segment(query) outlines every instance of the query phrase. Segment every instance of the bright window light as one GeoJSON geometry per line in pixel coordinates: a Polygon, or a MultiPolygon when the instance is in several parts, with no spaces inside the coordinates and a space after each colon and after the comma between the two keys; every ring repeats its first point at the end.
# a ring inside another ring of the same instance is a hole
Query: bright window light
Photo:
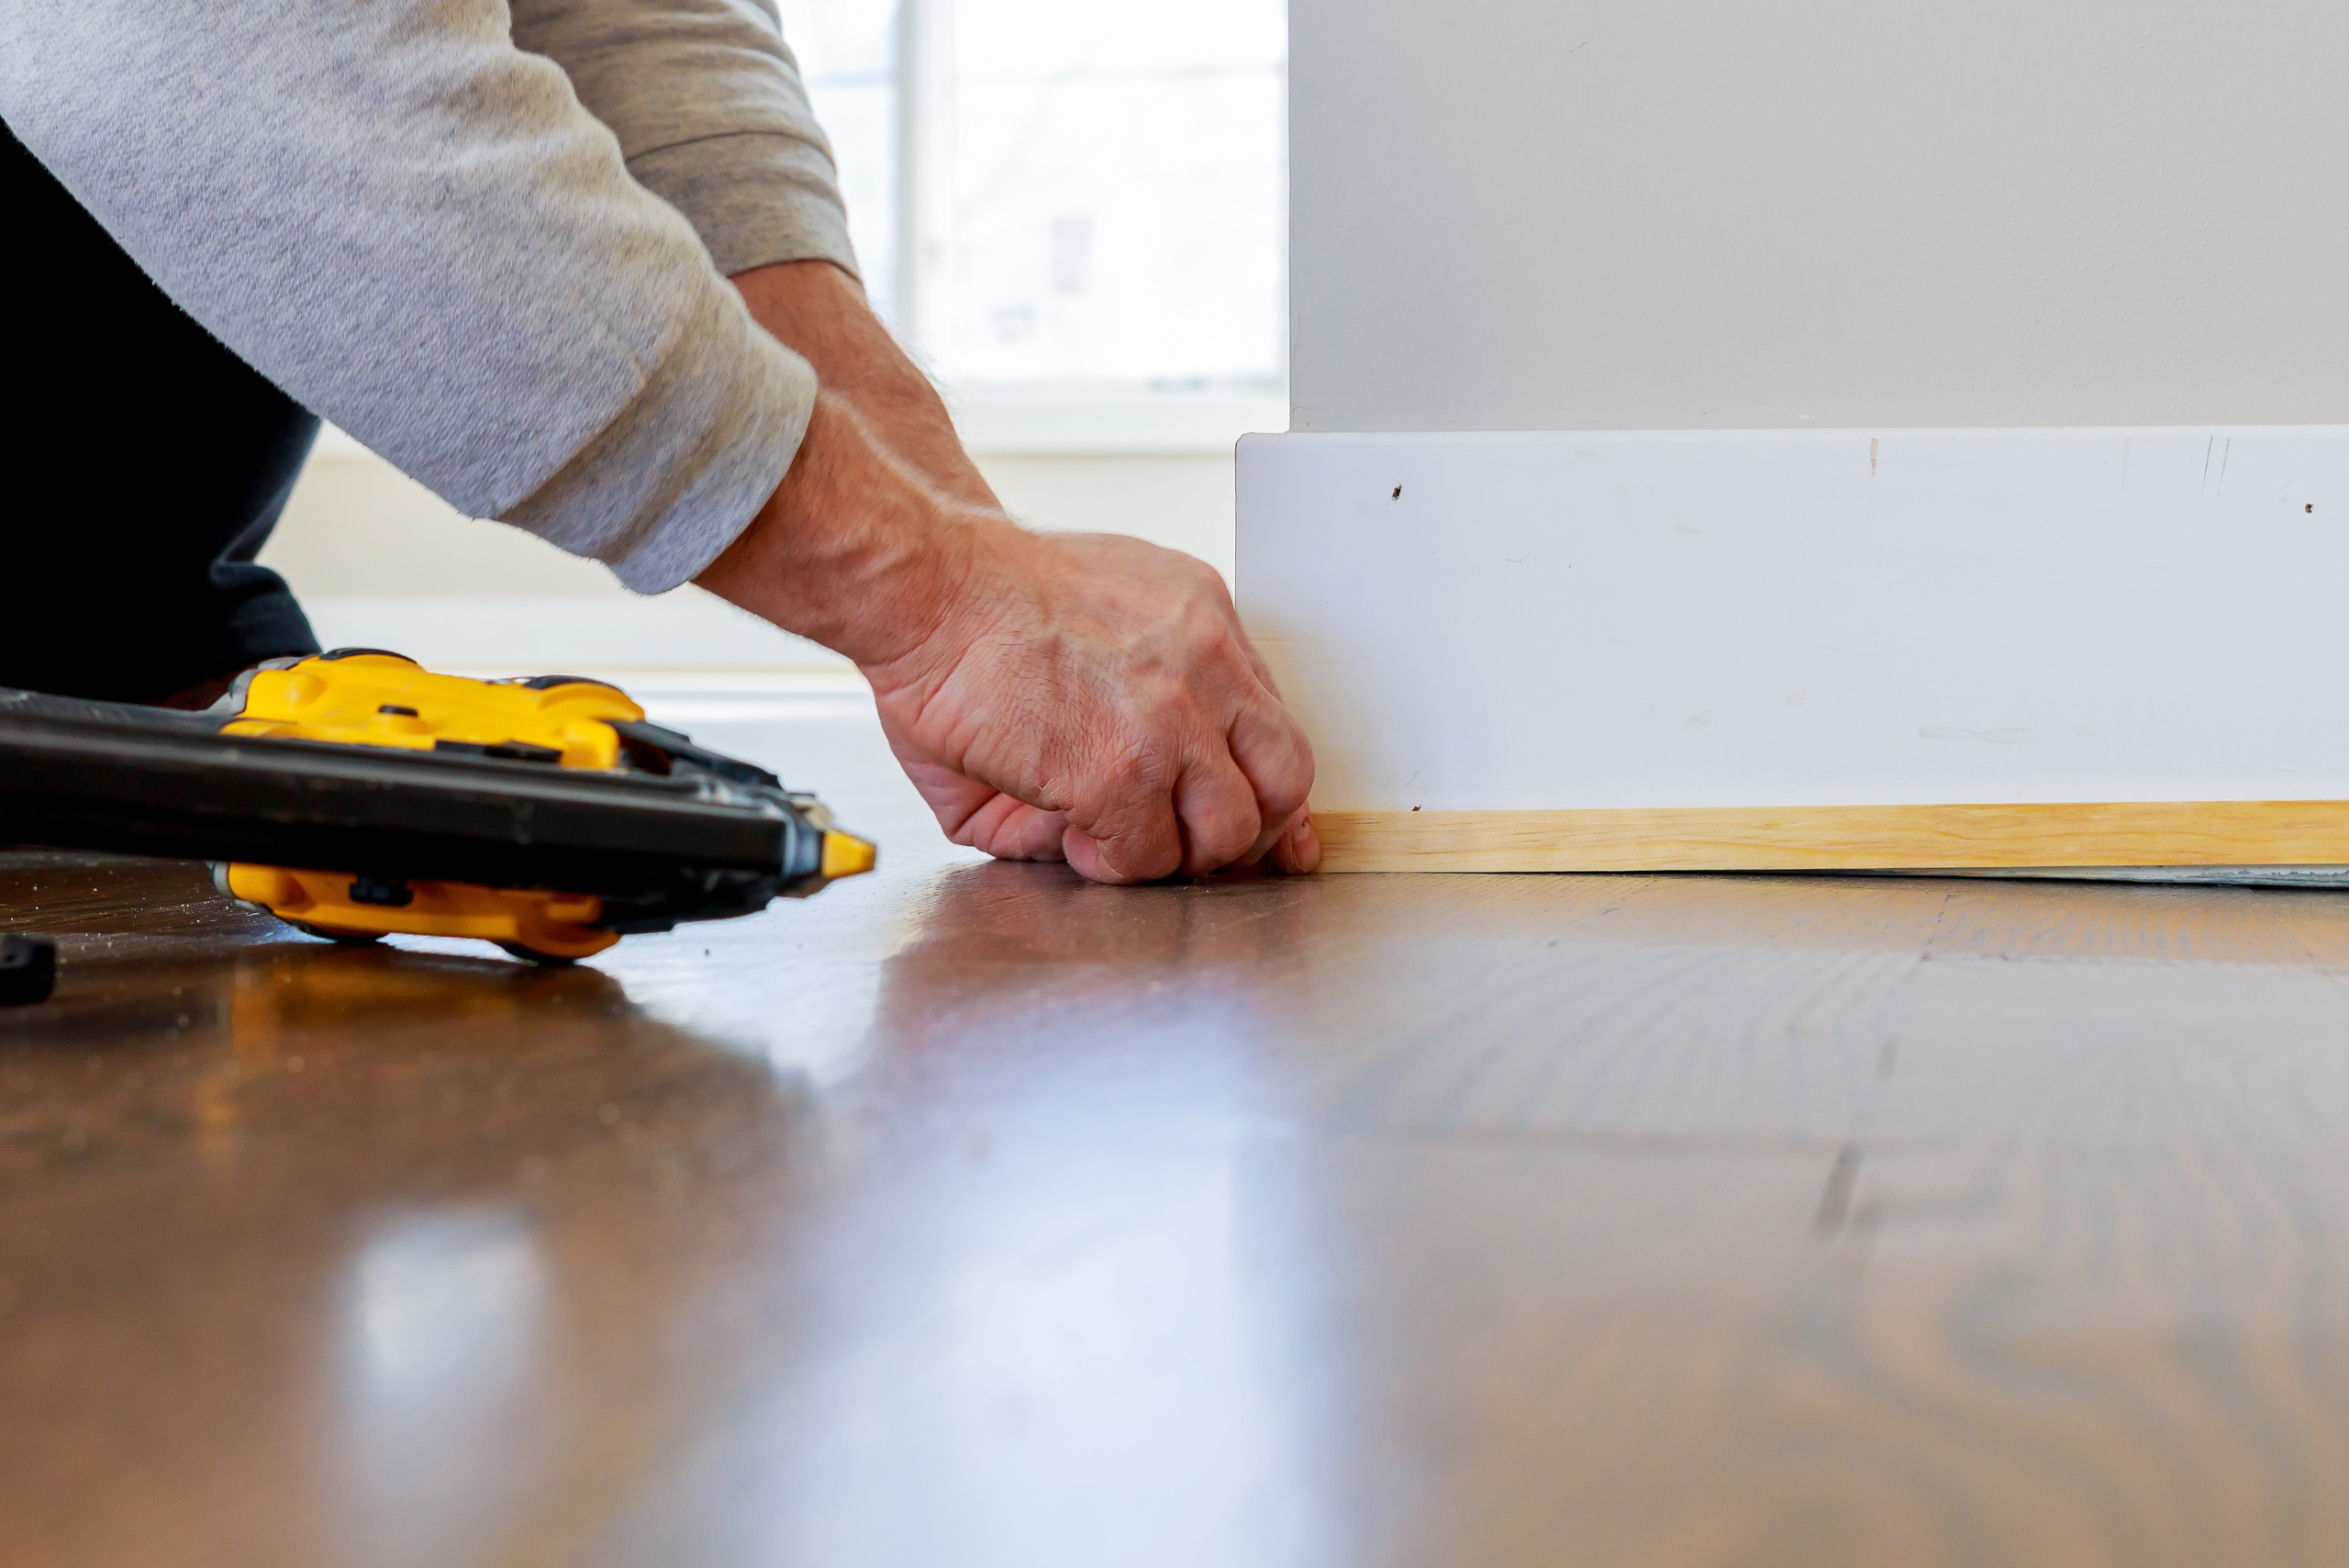
{"type": "Polygon", "coordinates": [[[866,291],[885,315],[894,316],[897,284],[897,137],[896,0],[784,0],[785,38],[797,58],[814,107],[831,141],[866,291]]]}
{"type": "Polygon", "coordinates": [[[784,22],[835,148],[870,294],[941,376],[962,389],[1119,386],[1175,392],[1277,385],[1286,372],[1286,15],[1279,0],[784,0],[784,22]]]}

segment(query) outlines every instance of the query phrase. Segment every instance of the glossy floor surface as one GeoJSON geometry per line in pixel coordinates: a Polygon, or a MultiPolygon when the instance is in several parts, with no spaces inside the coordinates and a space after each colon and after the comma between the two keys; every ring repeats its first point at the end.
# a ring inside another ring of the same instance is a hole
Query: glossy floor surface
{"type": "Polygon", "coordinates": [[[935,848],[880,781],[864,732],[780,713],[716,741],[831,759],[830,794],[869,787],[897,853],[884,874],[753,918],[626,943],[588,968],[540,973],[456,944],[338,951],[222,904],[195,867],[17,854],[0,861],[0,926],[61,934],[57,998],[0,1015],[0,1557],[13,1564],[1360,1564],[2340,1562],[2349,1547],[2349,897],[2332,894],[1888,879],[1343,877],[1107,891],[1050,868],[973,863],[935,848]]]}

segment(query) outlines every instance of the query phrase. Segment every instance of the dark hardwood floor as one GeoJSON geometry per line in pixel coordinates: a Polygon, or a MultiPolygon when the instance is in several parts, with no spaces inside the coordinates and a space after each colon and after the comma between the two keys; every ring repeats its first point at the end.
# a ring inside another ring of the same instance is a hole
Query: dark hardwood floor
{"type": "Polygon", "coordinates": [[[2325,1562],[2349,1553],[2349,897],[2314,893],[1892,879],[1352,877],[1106,891],[1054,869],[923,858],[754,918],[628,942],[589,968],[539,972],[459,944],[339,951],[224,905],[195,866],[20,854],[0,861],[0,926],[61,936],[57,997],[0,1014],[0,1538],[9,1564],[1256,1564],[2325,1562]]]}

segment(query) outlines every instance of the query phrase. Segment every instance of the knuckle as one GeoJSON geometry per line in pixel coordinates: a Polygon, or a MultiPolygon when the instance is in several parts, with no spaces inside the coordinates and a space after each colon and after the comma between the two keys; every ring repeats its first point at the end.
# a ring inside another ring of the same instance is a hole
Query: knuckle
{"type": "Polygon", "coordinates": [[[1263,819],[1267,822],[1285,821],[1308,804],[1310,792],[1310,776],[1300,780],[1286,781],[1270,785],[1260,792],[1263,819]]]}
{"type": "Polygon", "coordinates": [[[1314,757],[1308,738],[1284,707],[1267,698],[1247,708],[1231,727],[1233,750],[1246,758],[1249,770],[1263,784],[1294,781],[1299,788],[1308,784],[1314,772],[1314,757]]]}
{"type": "Polygon", "coordinates": [[[1230,617],[1219,598],[1202,593],[1194,593],[1184,597],[1178,607],[1181,621],[1187,632],[1195,638],[1221,644],[1233,643],[1230,617]]]}
{"type": "Polygon", "coordinates": [[[1155,881],[1174,874],[1183,864],[1183,851],[1179,841],[1171,834],[1159,839],[1119,845],[1114,852],[1105,853],[1105,862],[1111,864],[1122,875],[1135,882],[1155,881]]]}
{"type": "Polygon", "coordinates": [[[1191,842],[1195,859],[1205,862],[1201,869],[1211,869],[1234,860],[1252,847],[1259,831],[1259,821],[1254,813],[1234,811],[1215,813],[1207,820],[1194,826],[1191,842]]]}
{"type": "Polygon", "coordinates": [[[1187,781],[1181,802],[1182,824],[1188,845],[1187,866],[1192,872],[1202,873],[1235,861],[1253,847],[1263,823],[1254,792],[1244,775],[1228,762],[1217,762],[1187,781]]]}

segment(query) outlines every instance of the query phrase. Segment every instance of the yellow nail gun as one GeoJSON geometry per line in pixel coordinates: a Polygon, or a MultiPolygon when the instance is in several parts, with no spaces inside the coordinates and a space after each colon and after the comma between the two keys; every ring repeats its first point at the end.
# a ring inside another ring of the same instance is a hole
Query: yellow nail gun
{"type": "Polygon", "coordinates": [[[569,675],[492,682],[429,673],[404,657],[372,650],[347,650],[262,665],[203,714],[91,702],[0,688],[0,837],[17,842],[211,860],[221,891],[316,935],[358,942],[394,933],[480,938],[533,962],[568,962],[608,948],[622,935],[753,913],[778,896],[805,896],[875,865],[874,846],[835,827],[823,805],[754,765],[695,746],[688,737],[645,721],[644,710],[613,685],[569,675]]]}

